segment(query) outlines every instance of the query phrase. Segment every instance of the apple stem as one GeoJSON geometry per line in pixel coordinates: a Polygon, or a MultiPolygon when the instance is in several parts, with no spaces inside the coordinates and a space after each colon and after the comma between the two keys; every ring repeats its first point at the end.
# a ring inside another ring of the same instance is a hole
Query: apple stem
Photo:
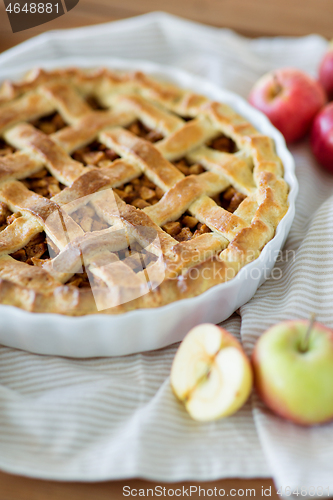
{"type": "Polygon", "coordinates": [[[301,352],[306,352],[308,349],[309,341],[311,333],[316,317],[315,313],[311,313],[308,325],[308,328],[305,335],[301,348],[301,352]]]}
{"type": "Polygon", "coordinates": [[[279,82],[277,75],[274,72],[273,75],[274,83],[275,87],[273,93],[272,98],[274,98],[279,95],[279,94],[283,89],[283,88],[279,82]]]}

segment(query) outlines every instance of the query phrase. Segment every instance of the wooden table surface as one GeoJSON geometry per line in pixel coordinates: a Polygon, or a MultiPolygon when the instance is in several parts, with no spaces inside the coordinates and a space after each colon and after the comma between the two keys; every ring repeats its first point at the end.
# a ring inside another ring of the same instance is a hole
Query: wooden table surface
{"type": "MultiPolygon", "coordinates": [[[[247,480],[237,479],[232,479],[201,483],[197,483],[193,482],[172,484],[164,483],[157,483],[139,480],[131,480],[94,483],[67,483],[51,481],[43,481],[15,476],[8,474],[0,473],[0,496],[1,500],[118,500],[126,498],[123,494],[123,486],[129,486],[131,490],[136,489],[138,498],[140,489],[154,488],[156,484],[166,488],[166,495],[160,498],[167,498],[167,490],[171,488],[175,489],[183,486],[189,490],[189,487],[197,485],[199,491],[199,485],[207,490],[217,488],[217,492],[223,488],[225,491],[225,497],[229,496],[237,499],[250,497],[250,490],[256,490],[251,492],[251,498],[258,500],[262,498],[268,498],[271,500],[278,500],[279,496],[277,495],[272,481],[265,479],[251,479],[247,480]],[[266,496],[261,495],[266,489],[266,496]],[[245,491],[248,490],[247,496],[245,491]]],[[[191,499],[196,500],[203,497],[202,491],[200,495],[192,492],[191,499]]],[[[211,498],[224,498],[211,496],[211,498]]],[[[133,499],[133,496],[128,497],[133,499]]]]}
{"type": "Polygon", "coordinates": [[[0,0],[0,51],[4,50],[42,32],[52,29],[62,29],[100,23],[133,16],[159,10],[164,10],[170,13],[201,22],[217,26],[232,28],[243,34],[251,36],[272,35],[306,35],[312,33],[318,33],[328,38],[333,38],[333,0],[167,0],[80,0],[78,5],[65,15],[44,25],[15,34],[11,32],[10,25],[5,12],[4,2],[0,0]]]}
{"type": "MultiPolygon", "coordinates": [[[[41,26],[13,34],[5,10],[3,1],[0,0],[0,52],[5,50],[31,37],[51,29],[63,29],[106,22],[158,10],[166,10],[170,13],[216,26],[232,28],[242,34],[251,36],[272,35],[306,35],[312,33],[318,33],[328,38],[333,38],[333,0],[184,0],[112,0],[81,0],[75,8],[62,17],[41,26]]],[[[139,480],[118,481],[97,483],[66,483],[25,478],[0,472],[0,500],[116,500],[123,497],[122,490],[125,485],[136,489],[152,487],[157,484],[139,480]]],[[[267,479],[232,479],[205,483],[200,483],[202,487],[224,489],[227,495],[232,496],[231,489],[241,490],[256,489],[255,499],[263,498],[261,489],[271,488],[273,500],[278,498],[272,481],[267,479]]],[[[184,485],[197,484],[193,482],[177,484],[178,488],[184,485]]],[[[176,485],[167,484],[167,488],[176,488],[176,485]]],[[[242,491],[233,498],[242,498],[242,491]]],[[[191,498],[199,498],[198,494],[193,494],[191,498]]]]}

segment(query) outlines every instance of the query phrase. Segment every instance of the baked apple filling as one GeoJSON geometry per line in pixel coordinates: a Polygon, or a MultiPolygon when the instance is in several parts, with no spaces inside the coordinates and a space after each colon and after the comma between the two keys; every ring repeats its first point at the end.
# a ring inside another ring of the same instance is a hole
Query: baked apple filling
{"type": "Polygon", "coordinates": [[[99,217],[93,207],[88,204],[83,206],[82,206],[72,213],[71,214],[72,219],[86,232],[93,232],[102,230],[108,228],[109,226],[103,219],[99,217]]]}
{"type": "Polygon", "coordinates": [[[136,273],[141,271],[157,260],[157,257],[144,248],[136,241],[127,246],[129,247],[117,252],[116,253],[120,261],[126,261],[126,264],[136,273]]]}
{"type": "Polygon", "coordinates": [[[220,135],[216,137],[208,143],[207,142],[207,146],[213,149],[223,152],[233,154],[237,152],[238,150],[236,143],[229,137],[223,134],[220,134],[220,135]]]}
{"type": "Polygon", "coordinates": [[[95,95],[89,94],[91,95],[86,96],[85,100],[90,107],[91,108],[94,110],[106,110],[107,108],[101,104],[101,103],[95,95]]]}
{"type": "Polygon", "coordinates": [[[240,204],[247,196],[239,192],[231,186],[221,193],[217,195],[212,197],[216,204],[220,206],[226,210],[232,213],[237,209],[240,204]]]}
{"type": "Polygon", "coordinates": [[[127,203],[141,209],[153,205],[159,201],[162,197],[164,193],[162,189],[157,186],[151,181],[143,174],[139,177],[119,187],[114,189],[114,190],[121,199],[127,203]]]}
{"type": "Polygon", "coordinates": [[[198,175],[204,172],[206,170],[199,164],[190,164],[188,160],[186,158],[182,158],[172,163],[186,176],[193,175],[198,175]]]}
{"type": "Polygon", "coordinates": [[[176,221],[172,221],[165,224],[162,228],[164,230],[178,241],[186,241],[205,233],[211,232],[208,226],[199,222],[195,217],[187,213],[185,213],[181,218],[176,221]]]}
{"type": "Polygon", "coordinates": [[[18,261],[25,262],[30,265],[37,265],[37,260],[42,259],[46,259],[50,258],[46,241],[46,236],[45,231],[34,236],[25,247],[17,251],[10,256],[18,261]]]}
{"type": "Polygon", "coordinates": [[[139,120],[137,120],[127,127],[127,130],[141,138],[153,143],[163,139],[165,137],[161,133],[155,130],[149,128],[145,125],[139,120]]]}
{"type": "Polygon", "coordinates": [[[91,165],[102,168],[110,165],[112,161],[113,161],[120,157],[111,149],[102,144],[97,141],[93,141],[93,142],[86,146],[75,151],[72,155],[73,159],[82,163],[85,165],[91,165]]]}
{"type": "Polygon", "coordinates": [[[4,139],[0,138],[0,158],[14,153],[16,150],[16,148],[15,148],[6,142],[4,139]]]}
{"type": "Polygon", "coordinates": [[[30,122],[34,127],[41,131],[45,134],[49,135],[58,131],[67,126],[66,122],[63,119],[61,115],[57,112],[51,114],[30,122]]]}
{"type": "Polygon", "coordinates": [[[47,169],[43,167],[43,169],[34,174],[27,178],[21,181],[28,189],[40,195],[49,199],[62,191],[66,187],[49,173],[47,169]]]}
{"type": "Polygon", "coordinates": [[[13,214],[5,203],[1,202],[0,203],[0,232],[6,228],[11,222],[11,218],[13,214]]]}

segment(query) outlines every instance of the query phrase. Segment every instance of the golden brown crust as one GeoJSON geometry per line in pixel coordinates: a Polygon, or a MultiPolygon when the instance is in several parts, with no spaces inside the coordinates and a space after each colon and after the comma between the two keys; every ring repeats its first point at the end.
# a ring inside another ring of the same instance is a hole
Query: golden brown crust
{"type": "Polygon", "coordinates": [[[0,232],[0,303],[14,305],[33,312],[55,312],[70,315],[102,313],[117,314],[139,308],[158,307],[183,298],[195,297],[215,285],[233,278],[244,265],[258,257],[262,249],[274,235],[277,225],[287,210],[288,187],[283,178],[283,166],[276,155],[273,140],[263,135],[227,105],[210,101],[205,97],[169,84],[159,82],[139,72],[131,73],[112,72],[105,69],[86,71],[73,68],[54,71],[35,70],[19,83],[5,82],[0,89],[0,137],[19,151],[0,157],[0,201],[5,203],[11,211],[23,214],[0,232]],[[111,188],[117,188],[139,177],[143,174],[165,194],[160,200],[142,210],[126,203],[111,188]],[[42,230],[51,239],[58,253],[53,259],[41,261],[34,267],[9,256],[24,246],[42,230]],[[186,212],[206,226],[207,232],[187,241],[179,242],[160,227],[170,223],[174,224],[186,212]],[[45,168],[66,188],[50,200],[33,192],[21,182],[45,168]],[[96,140],[121,157],[99,166],[83,164],[69,155],[96,140]],[[85,233],[72,217],[73,213],[85,205],[88,195],[90,205],[110,227],[101,231],[85,233]],[[120,261],[116,252],[136,241],[156,257],[142,272],[134,272],[133,256],[120,261]],[[85,267],[102,286],[89,290],[64,285],[82,264],[83,249],[85,267]],[[68,126],[48,136],[29,122],[56,112],[60,114],[68,126]],[[231,186],[241,193],[235,212],[231,214],[216,202],[216,196],[231,186]],[[154,145],[124,129],[136,120],[160,134],[154,145]],[[208,144],[221,134],[232,139],[238,152],[234,153],[214,150],[208,144]],[[201,165],[198,175],[185,176],[172,162],[184,157],[189,162],[201,165]],[[98,100],[103,109],[92,109],[88,103],[90,95],[98,100]],[[125,281],[128,285],[124,293],[122,285],[125,281]],[[104,300],[106,306],[97,306],[104,300]]]}

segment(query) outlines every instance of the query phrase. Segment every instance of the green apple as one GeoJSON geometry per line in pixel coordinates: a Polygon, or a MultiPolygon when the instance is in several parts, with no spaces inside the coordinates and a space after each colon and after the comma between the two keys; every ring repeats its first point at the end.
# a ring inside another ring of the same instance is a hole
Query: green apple
{"type": "Polygon", "coordinates": [[[170,379],[172,388],[175,394],[184,404],[191,417],[198,421],[208,421],[231,415],[240,409],[249,397],[253,384],[253,378],[251,364],[241,345],[236,338],[224,329],[212,324],[201,324],[190,331],[181,344],[177,352],[172,366],[170,379]]]}
{"type": "Polygon", "coordinates": [[[298,320],[280,323],[267,330],[258,341],[255,347],[252,358],[254,370],[255,384],[258,394],[270,409],[279,415],[298,424],[307,426],[322,423],[333,419],[333,331],[318,323],[298,320]]]}

